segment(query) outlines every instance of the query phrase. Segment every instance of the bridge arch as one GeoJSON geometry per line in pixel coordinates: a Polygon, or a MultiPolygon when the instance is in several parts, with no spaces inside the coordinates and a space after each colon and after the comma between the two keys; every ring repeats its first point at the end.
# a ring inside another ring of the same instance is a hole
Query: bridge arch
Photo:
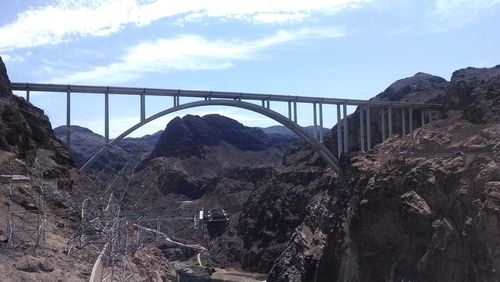
{"type": "Polygon", "coordinates": [[[337,158],[321,143],[316,139],[312,137],[300,126],[291,120],[275,111],[269,109],[255,104],[236,100],[218,99],[214,99],[210,100],[205,100],[186,103],[170,108],[155,114],[134,125],[107,144],[93,155],[80,169],[82,171],[84,170],[94,163],[101,154],[108,148],[116,144],[137,129],[152,121],[164,116],[181,110],[198,107],[207,106],[229,106],[246,109],[263,115],[276,121],[291,130],[310,145],[324,160],[338,172],[340,172],[340,169],[337,158]]]}

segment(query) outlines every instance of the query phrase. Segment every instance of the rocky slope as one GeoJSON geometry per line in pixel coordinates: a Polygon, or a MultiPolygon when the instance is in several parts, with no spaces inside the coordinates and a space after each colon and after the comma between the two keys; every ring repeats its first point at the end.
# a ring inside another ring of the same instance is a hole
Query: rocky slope
{"type": "MultiPolygon", "coordinates": [[[[114,148],[113,148],[100,157],[89,169],[100,171],[110,163],[114,163],[117,170],[121,169],[129,159],[145,156],[150,154],[157,142],[162,132],[160,131],[153,134],[135,138],[125,138],[114,148]]],[[[93,132],[89,129],[73,124],[70,128],[71,136],[70,134],[71,142],[70,154],[78,169],[87,161],[100,149],[105,146],[105,137],[93,132]]],[[[66,126],[60,126],[53,129],[55,136],[65,144],[66,139],[66,126]]]]}
{"type": "Polygon", "coordinates": [[[198,198],[215,189],[217,183],[221,181],[220,175],[234,174],[226,172],[232,171],[236,172],[242,167],[251,170],[260,168],[271,167],[281,159],[282,151],[271,143],[271,139],[261,130],[244,126],[236,121],[219,115],[208,115],[203,117],[188,115],[182,118],[175,118],[167,125],[154,149],[148,158],[144,161],[145,165],[152,168],[155,173],[161,172],[156,178],[161,180],[158,184],[163,194],[173,193],[186,196],[191,199],[198,198]]]}
{"type": "MultiPolygon", "coordinates": [[[[366,155],[341,157],[341,162],[344,172],[340,177],[328,170],[320,159],[306,147],[298,147],[285,155],[282,165],[274,170],[269,177],[250,197],[239,217],[218,242],[221,250],[219,258],[224,264],[239,263],[246,269],[269,272],[267,281],[498,281],[500,262],[500,226],[500,206],[498,186],[500,179],[500,126],[498,122],[499,90],[499,67],[488,69],[466,69],[455,72],[450,83],[436,77],[419,73],[413,77],[398,81],[374,99],[441,102],[447,105],[439,119],[415,131],[413,139],[395,136],[378,145],[366,155]],[[224,261],[227,256],[233,261],[224,261]],[[478,119],[477,110],[482,112],[478,119]]],[[[325,142],[335,149],[335,128],[325,142]]],[[[356,111],[349,119],[350,124],[359,123],[359,115],[356,111]]],[[[350,144],[354,150],[357,134],[352,132],[350,144]]],[[[377,132],[379,125],[373,117],[372,129],[377,132]]],[[[380,133],[374,133],[374,144],[380,137],[380,133]]]]}
{"type": "MultiPolygon", "coordinates": [[[[100,192],[93,181],[78,172],[63,144],[55,138],[49,121],[42,111],[24,100],[13,95],[3,61],[0,56],[0,215],[0,281],[88,281],[93,264],[96,258],[95,249],[81,249],[68,255],[68,245],[78,228],[80,221],[80,208],[84,199],[91,196],[99,198],[100,192]],[[36,236],[39,230],[44,232],[36,236]],[[42,222],[44,228],[40,228],[42,222]]],[[[130,258],[135,281],[161,277],[175,279],[175,271],[156,246],[151,247],[130,258]]]]}

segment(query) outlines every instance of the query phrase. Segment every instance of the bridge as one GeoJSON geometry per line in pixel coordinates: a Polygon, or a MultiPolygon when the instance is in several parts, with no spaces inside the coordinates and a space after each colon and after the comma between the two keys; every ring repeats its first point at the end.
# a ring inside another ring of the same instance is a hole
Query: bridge
{"type": "Polygon", "coordinates": [[[32,92],[66,93],[66,146],[71,147],[70,135],[71,115],[71,93],[92,94],[104,94],[104,121],[105,127],[104,134],[106,145],[97,152],[82,166],[81,170],[85,170],[108,148],[114,145],[131,133],[146,124],[165,115],[186,109],[205,106],[227,106],[245,109],[264,115],[278,122],[291,130],[310,145],[324,160],[338,172],[340,172],[337,157],[323,143],[324,139],[323,130],[317,130],[323,128],[323,105],[336,105],[337,127],[337,156],[349,151],[349,142],[347,116],[347,106],[357,106],[360,112],[359,137],[361,151],[368,150],[372,147],[371,109],[377,108],[380,112],[382,130],[382,141],[393,135],[393,112],[397,110],[401,111],[402,136],[412,133],[415,127],[413,115],[415,111],[420,112],[421,118],[420,127],[425,124],[426,114],[429,121],[432,120],[432,112],[443,107],[439,104],[412,103],[389,101],[364,100],[301,96],[209,91],[127,87],[50,84],[28,83],[12,83],[12,89],[16,91],[25,91],[28,102],[32,92]],[[134,95],[140,97],[140,122],[134,125],[114,139],[109,138],[109,95],[134,95]],[[146,96],[171,96],[174,102],[172,107],[146,118],[146,96]],[[298,103],[311,105],[313,110],[314,131],[312,137],[297,122],[298,113],[297,108],[298,103]],[[284,102],[288,104],[288,115],[284,116],[271,108],[271,102],[284,102]],[[181,98],[199,98],[199,101],[181,103],[181,98]],[[408,116],[408,133],[406,126],[406,116],[408,116]],[[251,102],[260,101],[260,105],[251,102]]]}

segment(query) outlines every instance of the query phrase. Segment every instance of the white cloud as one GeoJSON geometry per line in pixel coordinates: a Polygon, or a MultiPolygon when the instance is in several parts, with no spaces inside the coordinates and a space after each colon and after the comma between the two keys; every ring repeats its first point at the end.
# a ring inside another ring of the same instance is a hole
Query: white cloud
{"type": "Polygon", "coordinates": [[[60,0],[51,5],[31,9],[18,14],[14,22],[0,27],[0,50],[8,50],[67,42],[79,37],[92,36],[106,36],[120,31],[128,25],[143,26],[148,25],[157,20],[172,17],[182,17],[184,22],[198,21],[204,18],[217,18],[242,20],[254,23],[280,23],[301,22],[316,13],[326,14],[330,15],[338,11],[356,8],[371,0],[256,0],[251,1],[243,0],[215,0],[211,1],[199,0],[186,0],[182,1],[168,0],[143,1],[133,0],[93,0],[89,1],[65,0],[60,0]]]}
{"type": "Polygon", "coordinates": [[[1,56],[6,63],[22,63],[26,62],[27,59],[33,55],[33,54],[31,51],[27,51],[29,52],[25,52],[23,55],[13,54],[2,54],[1,56]]]}
{"type": "Polygon", "coordinates": [[[500,4],[500,0],[437,0],[435,4],[435,9],[429,16],[429,20],[433,25],[434,31],[443,31],[455,29],[463,27],[474,22],[486,14],[491,11],[491,9],[500,4]]]}
{"type": "Polygon", "coordinates": [[[170,39],[160,39],[153,42],[148,42],[137,45],[129,49],[127,53],[117,62],[103,66],[98,66],[90,70],[64,74],[51,80],[52,83],[61,83],[84,84],[89,83],[96,84],[100,83],[113,84],[125,82],[138,78],[147,73],[162,73],[172,71],[209,70],[225,69],[232,67],[234,61],[252,59],[258,51],[268,47],[283,43],[305,39],[340,37],[344,35],[343,31],[334,27],[317,27],[313,28],[305,28],[294,31],[281,30],[272,36],[252,41],[232,40],[220,40],[210,41],[203,37],[194,35],[185,35],[170,39]]]}

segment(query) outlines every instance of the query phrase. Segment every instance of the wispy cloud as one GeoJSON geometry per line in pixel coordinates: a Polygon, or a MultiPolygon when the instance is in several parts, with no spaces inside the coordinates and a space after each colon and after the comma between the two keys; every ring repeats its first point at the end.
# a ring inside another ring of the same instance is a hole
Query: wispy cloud
{"type": "Polygon", "coordinates": [[[492,8],[498,7],[500,4],[500,0],[437,0],[433,11],[429,15],[427,20],[432,23],[434,31],[444,31],[451,30],[463,27],[474,22],[486,14],[490,12],[492,8]]]}
{"type": "Polygon", "coordinates": [[[166,0],[145,1],[133,0],[94,0],[90,1],[70,0],[61,0],[49,5],[31,9],[18,14],[16,20],[6,25],[0,27],[0,51],[67,42],[80,37],[91,36],[106,36],[118,32],[129,25],[138,26],[146,26],[159,19],[174,18],[176,22],[181,18],[184,22],[188,22],[208,18],[218,18],[239,20],[262,24],[300,22],[305,20],[317,13],[329,15],[342,10],[354,9],[372,0],[255,0],[251,1],[219,0],[210,1],[200,0],[186,0],[182,1],[166,0]]]}
{"type": "Polygon", "coordinates": [[[124,56],[114,63],[102,66],[98,66],[90,70],[68,73],[52,79],[52,83],[120,83],[139,78],[147,73],[161,73],[173,71],[212,70],[231,68],[236,61],[253,59],[256,53],[261,50],[279,44],[306,39],[331,38],[344,36],[344,32],[340,29],[335,27],[316,27],[314,28],[304,28],[294,31],[281,30],[271,36],[251,41],[245,41],[233,39],[227,40],[216,40],[212,41],[198,35],[184,35],[169,39],[160,39],[153,42],[142,43],[129,49],[124,56]]]}

